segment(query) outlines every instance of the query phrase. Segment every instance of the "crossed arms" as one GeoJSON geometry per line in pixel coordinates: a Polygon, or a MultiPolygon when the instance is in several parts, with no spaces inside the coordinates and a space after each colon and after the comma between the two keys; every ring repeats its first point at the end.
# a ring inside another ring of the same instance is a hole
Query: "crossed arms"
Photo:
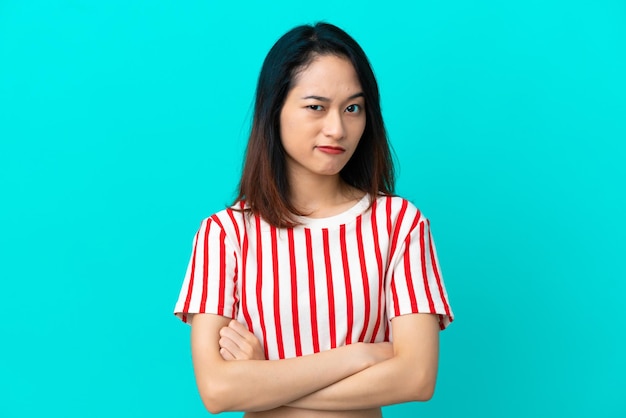
{"type": "Polygon", "coordinates": [[[430,399],[434,391],[438,363],[439,327],[436,314],[412,314],[395,317],[391,322],[394,343],[357,343],[318,353],[290,359],[266,361],[257,339],[243,325],[224,317],[211,314],[195,314],[191,321],[192,329],[191,336],[192,354],[197,386],[204,405],[212,413],[227,411],[264,411],[282,406],[318,410],[358,410],[411,401],[424,401],[430,399]]]}

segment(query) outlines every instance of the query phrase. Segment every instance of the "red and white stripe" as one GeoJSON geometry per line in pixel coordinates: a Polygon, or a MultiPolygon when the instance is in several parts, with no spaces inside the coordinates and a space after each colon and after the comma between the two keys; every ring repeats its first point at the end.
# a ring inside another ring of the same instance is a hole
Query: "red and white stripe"
{"type": "Polygon", "coordinates": [[[376,342],[390,339],[390,320],[395,316],[412,313],[438,313],[442,330],[453,320],[428,221],[410,202],[398,197],[380,196],[368,210],[367,198],[345,214],[330,218],[311,220],[294,228],[277,229],[255,216],[250,217],[232,209],[226,209],[203,221],[194,239],[192,255],[174,313],[186,322],[189,314],[207,312],[234,318],[245,324],[262,341],[268,359],[288,358],[313,353],[356,342],[376,342]]]}

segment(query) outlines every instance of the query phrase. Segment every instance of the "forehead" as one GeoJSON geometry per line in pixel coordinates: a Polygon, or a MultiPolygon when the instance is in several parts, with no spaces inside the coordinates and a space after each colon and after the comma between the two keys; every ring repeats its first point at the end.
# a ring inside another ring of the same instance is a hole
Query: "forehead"
{"type": "Polygon", "coordinates": [[[345,57],[334,55],[318,55],[313,58],[310,63],[298,71],[294,77],[293,82],[293,88],[301,90],[317,90],[310,93],[333,92],[339,93],[344,92],[353,93],[361,91],[361,85],[357,74],[350,60],[345,57]]]}

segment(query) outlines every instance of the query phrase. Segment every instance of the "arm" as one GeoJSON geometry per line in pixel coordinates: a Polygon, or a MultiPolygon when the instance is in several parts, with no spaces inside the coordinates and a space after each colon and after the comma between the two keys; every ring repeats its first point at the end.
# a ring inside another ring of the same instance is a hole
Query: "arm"
{"type": "Polygon", "coordinates": [[[291,403],[287,406],[307,409],[324,410],[354,410],[412,401],[425,401],[430,399],[434,393],[438,364],[439,328],[436,315],[426,314],[410,314],[392,318],[392,325],[394,354],[391,359],[384,361],[291,403]]]}
{"type": "Polygon", "coordinates": [[[205,406],[212,413],[227,411],[258,411],[271,409],[287,404],[341,380],[372,365],[388,356],[384,347],[380,347],[377,352],[363,344],[356,344],[324,352],[297,358],[276,361],[254,360],[226,361],[220,353],[220,330],[228,326],[230,319],[221,316],[209,314],[194,314],[191,320],[192,329],[191,334],[192,357],[198,390],[205,406]]]}

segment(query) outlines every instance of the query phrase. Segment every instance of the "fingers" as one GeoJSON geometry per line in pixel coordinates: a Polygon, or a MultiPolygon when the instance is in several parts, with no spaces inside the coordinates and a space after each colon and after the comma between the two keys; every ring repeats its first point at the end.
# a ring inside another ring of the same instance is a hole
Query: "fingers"
{"type": "Polygon", "coordinates": [[[262,346],[258,338],[251,332],[248,329],[245,325],[235,320],[229,322],[228,328],[236,332],[241,338],[236,341],[246,359],[250,359],[265,360],[265,354],[262,346]]]}
{"type": "Polygon", "coordinates": [[[233,360],[240,359],[242,356],[241,351],[238,346],[237,343],[227,336],[222,335],[224,334],[220,330],[220,340],[219,338],[220,353],[225,360],[233,360]]]}
{"type": "Polygon", "coordinates": [[[220,339],[219,341],[220,347],[226,349],[232,357],[232,359],[243,360],[265,360],[265,354],[258,338],[243,325],[235,320],[231,320],[228,326],[220,329],[220,339]]]}
{"type": "Polygon", "coordinates": [[[237,343],[240,340],[244,341],[244,337],[232,328],[229,325],[228,327],[224,327],[220,329],[220,337],[224,338],[228,338],[232,340],[237,343]]]}
{"type": "Polygon", "coordinates": [[[232,360],[236,360],[236,358],[226,349],[225,348],[221,348],[219,352],[223,359],[228,361],[232,360]]]}
{"type": "Polygon", "coordinates": [[[228,327],[234,330],[238,333],[243,336],[246,334],[251,334],[247,327],[242,324],[236,320],[231,320],[228,325],[228,327]]]}

